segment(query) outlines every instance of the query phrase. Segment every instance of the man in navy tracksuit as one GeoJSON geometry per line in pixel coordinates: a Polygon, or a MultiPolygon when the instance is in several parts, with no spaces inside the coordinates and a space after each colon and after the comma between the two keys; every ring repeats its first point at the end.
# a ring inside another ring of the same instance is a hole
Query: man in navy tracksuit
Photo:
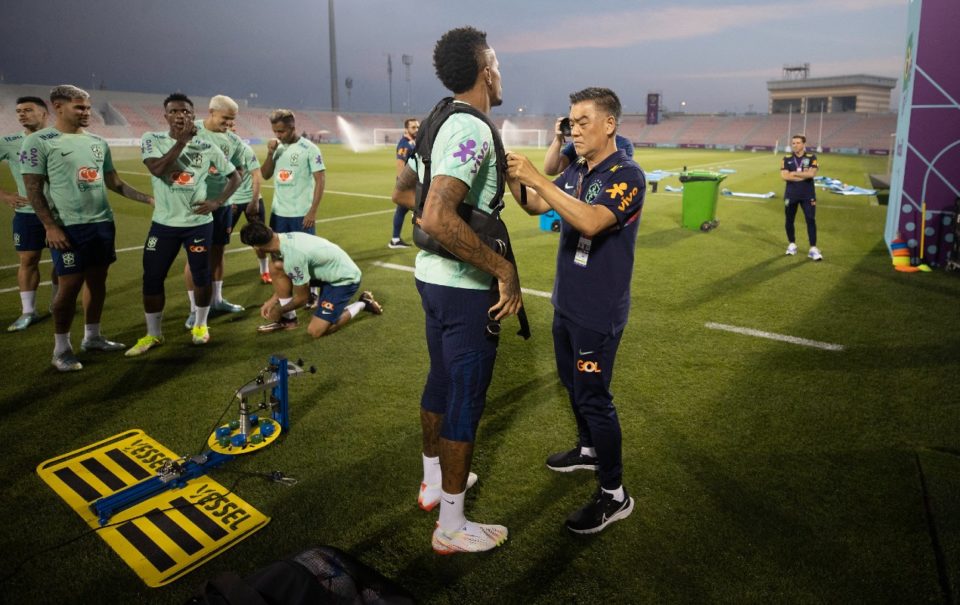
{"type": "Polygon", "coordinates": [[[522,201],[521,183],[528,188],[524,209],[531,215],[554,210],[563,218],[557,260],[557,272],[552,298],[555,309],[553,328],[556,363],[560,379],[568,392],[578,430],[577,447],[548,457],[546,466],[555,471],[596,470],[600,487],[588,503],[568,517],[565,527],[576,533],[594,533],[631,514],[635,503],[622,484],[621,430],[610,387],[616,353],[628,318],[634,252],[645,188],[645,177],[640,167],[616,146],[615,135],[622,107],[614,91],[604,88],[589,88],[571,95],[570,116],[573,140],[578,158],[553,182],[538,173],[528,159],[515,153],[508,156],[508,180],[514,197],[522,201]]]}
{"type": "Polygon", "coordinates": [[[792,153],[783,158],[781,166],[781,177],[786,181],[785,194],[785,228],[788,241],[787,255],[797,255],[794,224],[798,206],[802,209],[804,214],[810,247],[808,257],[816,262],[822,260],[822,256],[817,246],[817,235],[815,215],[816,211],[816,196],[814,182],[818,169],[818,163],[816,155],[805,150],[806,137],[798,134],[793,136],[791,140],[792,153]]]}

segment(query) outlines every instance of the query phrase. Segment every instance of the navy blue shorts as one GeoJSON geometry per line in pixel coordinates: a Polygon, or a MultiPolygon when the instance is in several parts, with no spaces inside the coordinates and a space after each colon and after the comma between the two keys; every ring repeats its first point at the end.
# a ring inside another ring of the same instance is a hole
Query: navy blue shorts
{"type": "Polygon", "coordinates": [[[222,246],[229,244],[233,223],[233,205],[229,204],[225,204],[210,214],[213,216],[213,229],[212,244],[222,246]]]}
{"type": "Polygon", "coordinates": [[[46,247],[46,232],[43,224],[34,213],[14,212],[13,223],[13,241],[15,249],[19,252],[36,251],[40,251],[46,247]]]}
{"type": "Polygon", "coordinates": [[[318,282],[317,283],[311,282],[311,285],[317,285],[321,287],[318,300],[318,303],[313,315],[318,318],[331,323],[336,323],[342,314],[345,308],[359,288],[360,282],[344,285],[334,286],[329,284],[318,282]]]}
{"type": "Polygon", "coordinates": [[[430,284],[417,280],[416,284],[421,298],[426,317],[426,338],[430,361],[430,368],[421,401],[421,408],[429,412],[444,415],[440,436],[451,441],[475,442],[477,427],[485,405],[486,393],[491,380],[497,352],[498,338],[487,331],[489,321],[487,311],[492,304],[490,291],[461,289],[430,284]]]}
{"type": "Polygon", "coordinates": [[[61,251],[51,248],[51,255],[57,275],[65,275],[82,273],[89,267],[106,267],[116,261],[115,242],[115,225],[113,221],[95,223],[74,225],[61,227],[65,233],[71,245],[70,249],[61,251]]]}
{"type": "Polygon", "coordinates": [[[303,228],[303,221],[304,217],[284,217],[271,213],[270,222],[270,228],[277,233],[302,232],[315,235],[315,226],[308,229],[303,228]]]}
{"type": "MultiPolygon", "coordinates": [[[[235,228],[242,216],[244,216],[247,204],[239,203],[241,204],[234,204],[233,207],[232,223],[231,227],[235,228]]],[[[265,222],[265,207],[262,197],[258,201],[258,217],[261,222],[265,222]]]]}
{"type": "Polygon", "coordinates": [[[213,222],[193,227],[170,227],[153,222],[144,246],[143,263],[143,294],[148,296],[164,294],[164,281],[181,247],[185,250],[195,286],[204,287],[210,284],[211,276],[209,252],[213,234],[213,222]]]}

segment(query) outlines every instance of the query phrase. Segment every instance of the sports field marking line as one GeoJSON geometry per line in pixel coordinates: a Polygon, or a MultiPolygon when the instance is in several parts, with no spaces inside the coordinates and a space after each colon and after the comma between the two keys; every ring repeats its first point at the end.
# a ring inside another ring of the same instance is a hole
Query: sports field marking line
{"type": "MultiPolygon", "coordinates": [[[[387,195],[366,194],[360,193],[339,191],[333,190],[325,189],[325,193],[348,196],[392,200],[391,196],[387,195]]],[[[116,171],[120,174],[127,174],[147,177],[152,175],[147,173],[132,171],[116,171]]],[[[275,188],[273,184],[261,183],[261,189],[266,188],[271,189],[275,188]]]]}
{"type": "Polygon", "coordinates": [[[706,322],[705,327],[712,329],[726,331],[751,336],[795,344],[820,349],[834,351],[841,351],[845,349],[843,345],[817,341],[786,335],[784,335],[747,328],[734,326],[712,322],[706,322]]]}
{"type": "MultiPolygon", "coordinates": [[[[415,272],[415,268],[410,266],[391,263],[378,261],[375,261],[371,264],[384,268],[403,271],[411,273],[415,272]]],[[[527,288],[521,288],[521,292],[528,295],[549,298],[553,295],[549,292],[535,290],[527,288]]]]}
{"type": "MultiPolygon", "coordinates": [[[[377,215],[394,213],[396,210],[391,209],[387,210],[373,211],[369,212],[315,220],[316,223],[325,223],[377,215]]],[[[143,245],[116,249],[117,253],[139,250],[143,250],[143,245]]],[[[238,248],[231,248],[224,251],[228,254],[244,251],[250,249],[245,246],[238,248]]],[[[18,268],[19,264],[0,266],[0,270],[5,270],[18,268]]],[[[53,262],[49,259],[42,259],[39,264],[43,264],[53,262]]],[[[4,292],[8,290],[0,290],[0,292],[4,292]]]]}

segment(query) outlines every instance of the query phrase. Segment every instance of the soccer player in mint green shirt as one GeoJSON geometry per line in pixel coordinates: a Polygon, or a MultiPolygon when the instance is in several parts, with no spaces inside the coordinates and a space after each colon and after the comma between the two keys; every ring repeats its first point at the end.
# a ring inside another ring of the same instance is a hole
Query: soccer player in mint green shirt
{"type": "Polygon", "coordinates": [[[271,113],[269,117],[272,129],[277,138],[268,142],[266,158],[261,167],[262,177],[268,180],[276,175],[271,211],[270,227],[278,232],[300,231],[314,234],[316,217],[325,186],[325,167],[320,151],[314,143],[298,135],[294,115],[291,111],[280,109],[271,113]]]}
{"type": "MultiPolygon", "coordinates": [[[[270,179],[276,174],[269,227],[278,233],[295,232],[315,233],[316,214],[325,189],[325,166],[320,152],[316,145],[297,134],[294,112],[279,108],[270,114],[269,119],[276,138],[268,142],[266,158],[261,167],[263,179],[270,179]]],[[[311,288],[311,295],[307,307],[312,309],[315,305],[319,292],[318,288],[311,288]]]]}
{"type": "Polygon", "coordinates": [[[301,232],[277,233],[259,221],[246,224],[241,231],[241,241],[253,247],[259,254],[270,255],[275,260],[271,265],[274,294],[261,306],[261,316],[270,322],[260,326],[257,332],[264,333],[297,328],[296,310],[307,305],[310,285],[321,286],[319,300],[307,330],[312,337],[317,338],[336,332],[360,312],[365,311],[378,315],[382,313],[382,308],[370,291],[363,291],[356,303],[348,303],[360,287],[361,271],[350,257],[340,247],[325,239],[301,232]]]}
{"type": "Polygon", "coordinates": [[[61,284],[52,305],[55,342],[52,364],[60,371],[78,371],[83,367],[73,351],[70,341],[70,329],[75,312],[77,295],[85,284],[89,294],[84,304],[85,328],[80,351],[95,350],[115,351],[123,349],[125,345],[107,340],[100,332],[100,323],[105,297],[108,268],[116,259],[113,214],[107,199],[107,189],[133,200],[148,204],[154,203],[152,197],[129,186],[119,177],[113,165],[109,147],[103,139],[84,130],[89,123],[92,108],[88,92],[71,85],[60,85],[51,90],[50,100],[56,115],[55,126],[32,133],[24,140],[20,154],[21,169],[28,198],[45,229],[45,235],[61,284]]]}
{"type": "MultiPolygon", "coordinates": [[[[464,513],[465,492],[477,479],[470,471],[477,426],[481,418],[497,352],[497,335],[490,331],[489,319],[499,320],[520,310],[522,302],[519,280],[515,266],[483,243],[458,214],[457,209],[464,202],[485,211],[497,188],[498,174],[491,130],[480,118],[456,112],[437,129],[430,125],[430,117],[423,121],[417,138],[435,135],[431,157],[432,175],[419,226],[460,260],[450,260],[422,250],[416,258],[416,283],[425,313],[427,346],[431,365],[420,403],[420,418],[423,437],[423,476],[417,504],[426,511],[440,505],[439,521],[432,537],[433,550],[441,554],[484,551],[495,548],[507,540],[507,527],[468,521],[464,513]]],[[[486,40],[486,34],[468,26],[447,31],[435,45],[433,61],[442,84],[453,93],[454,102],[464,103],[485,114],[503,101],[498,59],[486,40]]],[[[416,156],[398,178],[393,196],[394,202],[413,208],[418,174],[411,166],[423,165],[416,156]]]]}
{"type": "MultiPolygon", "coordinates": [[[[0,137],[0,161],[6,160],[17,188],[16,194],[0,190],[0,199],[14,210],[12,225],[14,246],[18,256],[19,263],[17,278],[21,302],[21,314],[7,329],[11,332],[24,330],[40,318],[35,311],[36,294],[40,281],[39,263],[42,250],[46,247],[45,230],[29,202],[21,174],[19,154],[21,146],[27,135],[45,128],[48,115],[47,105],[42,98],[26,96],[16,99],[16,113],[23,131],[0,137]]],[[[51,300],[55,297],[58,283],[56,271],[52,269],[52,291],[51,300]]]]}
{"type": "Polygon", "coordinates": [[[193,278],[197,306],[195,324],[191,328],[193,344],[198,345],[206,344],[210,337],[207,322],[211,300],[210,249],[213,238],[213,212],[224,206],[239,184],[240,179],[235,169],[219,148],[197,134],[198,128],[193,124],[194,111],[192,102],[185,94],[173,93],[164,100],[164,112],[170,131],[145,133],[141,141],[142,159],[151,174],[156,201],[153,219],[144,248],[143,302],[148,333],[126,352],[127,356],[138,356],[163,343],[162,318],[165,302],[164,281],[181,247],[185,250],[193,278]],[[226,187],[220,189],[215,197],[210,195],[207,185],[213,170],[227,178],[226,187]]]}
{"type": "MultiPolygon", "coordinates": [[[[197,138],[206,141],[219,148],[242,178],[244,169],[243,140],[230,129],[234,126],[239,107],[233,99],[224,95],[216,95],[210,99],[208,116],[203,119],[196,119],[194,123],[197,129],[197,138]]],[[[212,293],[211,312],[237,313],[244,311],[244,306],[231,303],[223,298],[222,293],[224,274],[224,249],[229,242],[232,228],[234,207],[228,203],[213,212],[213,237],[210,249],[210,262],[212,273],[212,293]]],[[[227,180],[226,175],[212,167],[211,172],[207,179],[208,194],[211,199],[217,198],[226,186],[227,180]]],[[[190,315],[185,324],[188,329],[192,329],[196,320],[196,303],[191,270],[188,263],[185,267],[185,276],[191,307],[190,315]]]]}

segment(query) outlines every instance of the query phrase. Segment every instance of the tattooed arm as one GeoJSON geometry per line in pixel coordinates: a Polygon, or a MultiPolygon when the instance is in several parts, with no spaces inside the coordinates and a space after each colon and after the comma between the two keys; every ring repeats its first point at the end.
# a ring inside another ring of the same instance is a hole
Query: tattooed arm
{"type": "Polygon", "coordinates": [[[395,187],[392,196],[392,201],[399,206],[412,210],[415,205],[415,195],[417,180],[417,173],[407,166],[397,177],[395,187]]]}
{"type": "Polygon", "coordinates": [[[56,223],[53,213],[43,191],[46,179],[43,175],[24,173],[23,177],[27,195],[38,219],[43,223],[46,231],[46,239],[49,247],[60,250],[66,250],[70,248],[70,242],[62,228],[56,223]]]}
{"type": "Polygon", "coordinates": [[[464,200],[468,192],[467,185],[458,179],[440,174],[433,179],[424,205],[421,228],[435,239],[445,248],[463,261],[495,277],[498,281],[500,296],[498,302],[489,310],[496,313],[495,320],[517,313],[522,305],[522,300],[516,267],[483,243],[476,234],[460,217],[456,211],[457,206],[464,200]]]}

